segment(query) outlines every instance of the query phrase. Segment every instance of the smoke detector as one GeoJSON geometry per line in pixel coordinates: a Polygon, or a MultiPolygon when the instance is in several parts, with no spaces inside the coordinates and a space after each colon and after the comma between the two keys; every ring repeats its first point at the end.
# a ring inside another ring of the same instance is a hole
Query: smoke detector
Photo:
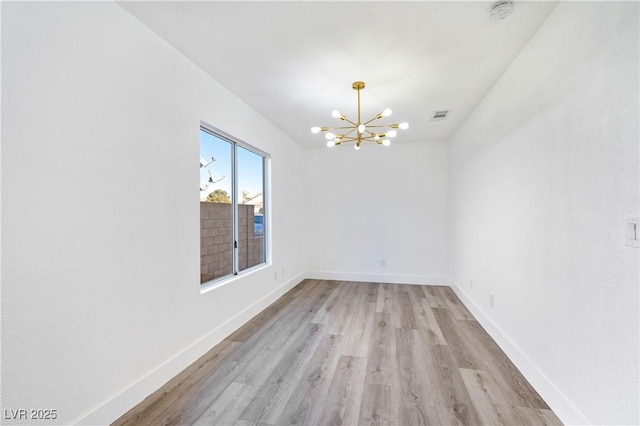
{"type": "Polygon", "coordinates": [[[501,20],[506,18],[512,14],[514,9],[514,4],[510,1],[496,1],[491,7],[489,11],[489,15],[492,20],[501,20]]]}

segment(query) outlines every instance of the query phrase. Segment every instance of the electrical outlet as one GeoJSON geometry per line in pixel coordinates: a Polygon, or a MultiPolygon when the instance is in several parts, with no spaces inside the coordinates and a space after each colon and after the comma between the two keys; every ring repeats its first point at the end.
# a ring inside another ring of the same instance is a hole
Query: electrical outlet
{"type": "Polygon", "coordinates": [[[281,277],[283,277],[284,279],[285,273],[285,267],[282,267],[280,273],[281,277]]]}
{"type": "Polygon", "coordinates": [[[494,298],[493,294],[490,294],[489,299],[489,303],[491,308],[492,307],[493,309],[494,305],[494,298]]]}
{"type": "Polygon", "coordinates": [[[380,261],[380,265],[381,267],[385,267],[386,265],[386,259],[381,259],[380,261]]]}

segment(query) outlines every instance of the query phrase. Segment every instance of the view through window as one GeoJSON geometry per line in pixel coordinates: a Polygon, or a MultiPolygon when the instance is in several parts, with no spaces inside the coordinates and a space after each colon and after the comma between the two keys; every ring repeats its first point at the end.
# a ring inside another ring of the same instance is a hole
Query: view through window
{"type": "Polygon", "coordinates": [[[200,130],[200,190],[201,284],[233,275],[252,267],[266,262],[265,180],[265,167],[266,155],[255,149],[202,126],[200,130]]]}

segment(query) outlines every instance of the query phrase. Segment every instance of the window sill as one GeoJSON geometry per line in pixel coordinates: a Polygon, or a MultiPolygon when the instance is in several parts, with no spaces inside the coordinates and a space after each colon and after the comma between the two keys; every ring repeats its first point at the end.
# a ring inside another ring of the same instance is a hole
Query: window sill
{"type": "Polygon", "coordinates": [[[272,265],[269,263],[263,263],[241,271],[241,272],[236,275],[230,276],[226,278],[222,278],[219,280],[213,280],[206,283],[201,284],[200,289],[200,294],[204,294],[216,289],[220,288],[259,271],[267,268],[272,265]]]}

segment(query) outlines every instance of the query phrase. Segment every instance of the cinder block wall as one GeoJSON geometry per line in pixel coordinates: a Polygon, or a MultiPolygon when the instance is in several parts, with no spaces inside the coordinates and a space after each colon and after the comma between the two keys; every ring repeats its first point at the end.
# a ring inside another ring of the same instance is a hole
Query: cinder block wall
{"type": "Polygon", "coordinates": [[[263,235],[259,236],[254,235],[254,205],[240,205],[238,213],[239,215],[239,235],[238,246],[239,268],[241,270],[249,268],[263,262],[264,257],[263,254],[263,235]]]}
{"type": "MultiPolygon", "coordinates": [[[[204,202],[200,202],[201,248],[201,283],[232,273],[232,213],[231,204],[204,202]]],[[[239,269],[243,270],[263,262],[264,257],[263,248],[263,236],[254,236],[254,205],[239,205],[239,236],[238,243],[239,269]]]]}

